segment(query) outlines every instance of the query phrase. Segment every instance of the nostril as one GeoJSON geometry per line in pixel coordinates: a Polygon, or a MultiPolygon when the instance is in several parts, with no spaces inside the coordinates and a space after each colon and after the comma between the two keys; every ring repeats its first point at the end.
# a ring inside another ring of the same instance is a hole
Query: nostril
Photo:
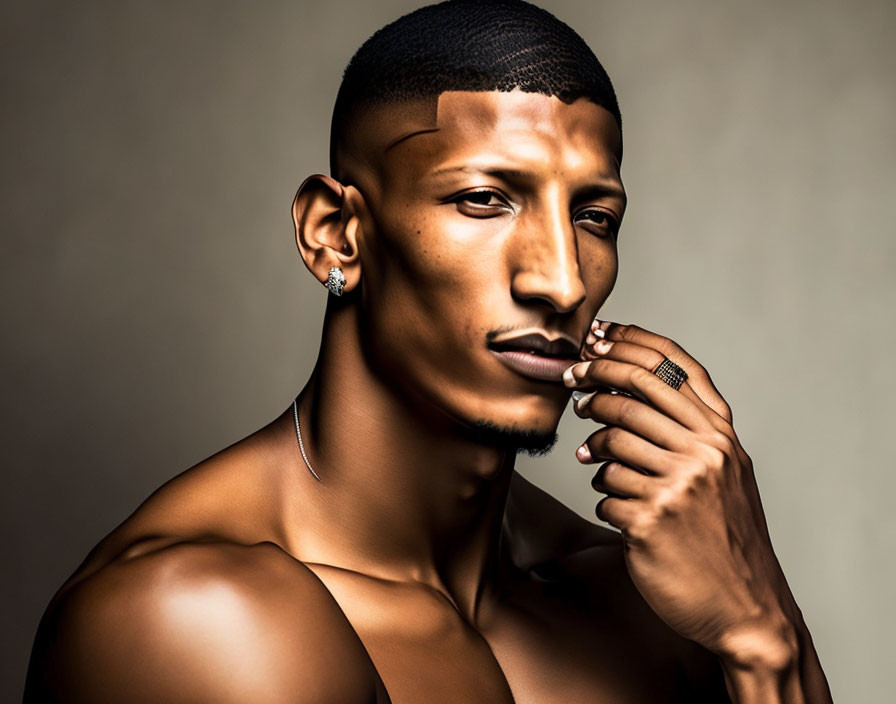
{"type": "Polygon", "coordinates": [[[556,276],[545,276],[530,272],[525,274],[519,274],[512,280],[511,291],[514,298],[521,302],[529,303],[539,301],[550,307],[554,312],[567,313],[576,309],[586,300],[586,292],[583,282],[577,276],[568,278],[566,282],[558,281],[556,276]]]}

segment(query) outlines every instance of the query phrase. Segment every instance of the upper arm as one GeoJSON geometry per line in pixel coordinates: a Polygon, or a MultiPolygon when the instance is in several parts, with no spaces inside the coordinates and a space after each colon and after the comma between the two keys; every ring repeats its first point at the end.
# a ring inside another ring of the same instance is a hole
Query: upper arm
{"type": "Polygon", "coordinates": [[[376,674],[365,648],[330,593],[310,570],[273,547],[181,545],[126,562],[109,566],[52,602],[38,632],[26,687],[26,701],[93,702],[257,702],[267,704],[286,702],[363,702],[375,700],[376,674]]]}

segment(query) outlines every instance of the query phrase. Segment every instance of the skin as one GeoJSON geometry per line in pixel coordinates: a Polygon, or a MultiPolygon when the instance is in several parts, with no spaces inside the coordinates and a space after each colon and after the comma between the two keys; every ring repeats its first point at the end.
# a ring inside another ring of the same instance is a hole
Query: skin
{"type": "Polygon", "coordinates": [[[699,363],[668,339],[635,326],[605,323],[589,336],[595,316],[614,286],[618,267],[616,239],[626,202],[619,171],[620,133],[609,112],[585,99],[568,104],[549,96],[516,92],[445,92],[437,99],[372,110],[354,125],[337,155],[335,177],[313,175],[300,187],[293,208],[298,249],[309,271],[323,283],[331,266],[341,266],[348,282],[342,298],[329,297],[318,361],[298,400],[303,440],[318,482],[307,469],[297,446],[291,407],[269,425],[169,481],[94,549],[49,605],[36,638],[25,701],[496,702],[831,701],[811,640],[772,551],[749,460],[732,430],[730,410],[699,363]],[[632,397],[597,393],[579,405],[578,414],[610,427],[588,435],[583,465],[612,458],[595,476],[594,489],[610,494],[596,509],[619,533],[588,523],[514,472],[516,446],[549,447],[573,386],[583,391],[622,389],[632,397]],[[569,381],[534,381],[504,366],[487,346],[493,335],[532,329],[576,341],[583,361],[569,381]],[[666,354],[691,376],[678,392],[650,373],[666,354]]]}

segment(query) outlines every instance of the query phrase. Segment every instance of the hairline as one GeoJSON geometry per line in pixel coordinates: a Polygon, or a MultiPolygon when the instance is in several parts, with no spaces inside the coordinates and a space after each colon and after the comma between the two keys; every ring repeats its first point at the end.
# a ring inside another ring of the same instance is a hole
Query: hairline
{"type": "MultiPolygon", "coordinates": [[[[436,92],[397,97],[381,97],[365,98],[351,104],[348,112],[336,113],[335,106],[331,118],[331,124],[329,146],[329,166],[331,176],[338,179],[336,152],[346,140],[346,136],[353,122],[364,118],[356,113],[366,110],[388,109],[395,106],[434,101],[437,112],[439,98],[446,93],[459,92],[484,93],[511,93],[516,91],[556,98],[565,104],[570,105],[583,98],[607,111],[612,117],[621,135],[621,120],[611,109],[583,91],[568,101],[557,94],[539,90],[527,91],[522,86],[515,86],[511,91],[497,88],[464,90],[448,89],[436,92]]],[[[433,131],[425,128],[399,137],[385,147],[385,151],[416,133],[433,131]]],[[[621,138],[617,158],[621,167],[623,151],[621,138]]]]}

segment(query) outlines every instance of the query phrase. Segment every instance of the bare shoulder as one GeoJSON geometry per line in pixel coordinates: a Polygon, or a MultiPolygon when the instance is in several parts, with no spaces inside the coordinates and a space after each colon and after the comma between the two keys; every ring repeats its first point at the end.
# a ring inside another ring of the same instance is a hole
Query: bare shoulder
{"type": "Polygon", "coordinates": [[[39,628],[28,676],[25,701],[234,702],[270,702],[377,701],[378,677],[365,648],[331,594],[312,571],[270,542],[249,546],[217,542],[197,543],[183,542],[130,559],[116,560],[58,593],[49,606],[39,628]]]}
{"type": "Polygon", "coordinates": [[[278,525],[275,508],[282,466],[289,460],[282,455],[283,441],[278,442],[278,434],[283,432],[282,417],[174,476],[157,488],[125,519],[93,548],[62,589],[88,577],[115,561],[127,560],[179,543],[193,543],[212,540],[248,546],[275,540],[278,525]]]}

